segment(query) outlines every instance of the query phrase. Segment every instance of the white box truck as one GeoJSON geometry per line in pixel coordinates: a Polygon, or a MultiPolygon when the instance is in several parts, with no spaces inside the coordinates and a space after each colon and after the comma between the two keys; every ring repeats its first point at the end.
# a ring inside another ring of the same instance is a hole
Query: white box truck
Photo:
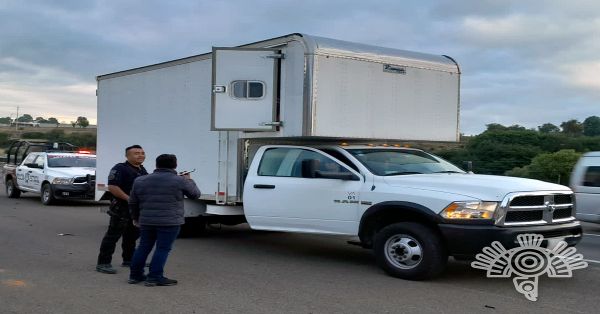
{"type": "Polygon", "coordinates": [[[123,148],[133,144],[142,144],[150,158],[147,167],[152,168],[152,158],[162,153],[175,153],[178,157],[180,170],[198,169],[192,174],[203,193],[199,202],[186,202],[186,214],[191,226],[201,227],[204,222],[238,223],[247,222],[252,229],[311,233],[348,236],[363,247],[374,249],[377,262],[388,274],[405,279],[427,279],[442,273],[449,257],[470,258],[495,239],[508,248],[516,246],[516,235],[523,233],[539,233],[545,235],[547,245],[563,240],[574,246],[581,239],[581,225],[576,221],[572,191],[566,187],[534,180],[471,174],[423,150],[403,147],[408,141],[433,142],[457,142],[459,138],[459,95],[460,71],[457,63],[449,57],[372,46],[300,34],[291,34],[233,48],[215,48],[209,53],[105,75],[98,76],[97,200],[104,196],[109,169],[124,158],[123,148]]]}

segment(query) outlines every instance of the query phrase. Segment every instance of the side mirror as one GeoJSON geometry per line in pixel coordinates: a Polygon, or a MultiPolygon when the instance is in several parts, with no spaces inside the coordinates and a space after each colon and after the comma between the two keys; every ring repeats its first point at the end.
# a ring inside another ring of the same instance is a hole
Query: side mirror
{"type": "Polygon", "coordinates": [[[301,169],[303,179],[304,178],[314,178],[316,177],[316,173],[319,168],[320,164],[320,161],[316,159],[309,159],[305,160],[302,160],[301,169]]]}
{"type": "Polygon", "coordinates": [[[37,168],[35,169],[39,168],[37,164],[35,163],[27,163],[23,165],[27,166],[25,167],[32,168],[37,168]]]}
{"type": "Polygon", "coordinates": [[[463,162],[464,168],[469,173],[473,173],[473,162],[471,161],[465,161],[463,162]]]}

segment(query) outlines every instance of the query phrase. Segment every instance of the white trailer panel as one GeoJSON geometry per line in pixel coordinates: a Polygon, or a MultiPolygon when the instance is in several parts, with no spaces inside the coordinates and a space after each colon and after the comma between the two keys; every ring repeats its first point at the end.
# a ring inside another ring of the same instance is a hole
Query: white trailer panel
{"type": "MultiPolygon", "coordinates": [[[[178,169],[185,170],[198,169],[192,175],[202,192],[202,198],[214,199],[220,183],[227,181],[227,190],[237,191],[237,132],[210,132],[211,114],[211,88],[210,84],[211,60],[207,59],[114,78],[98,80],[98,128],[97,151],[97,185],[106,185],[109,170],[114,164],[125,161],[124,148],[137,143],[145,149],[147,158],[144,165],[149,172],[153,171],[156,156],[165,153],[177,154],[178,159],[178,169]],[[220,169],[230,169],[227,180],[224,172],[219,176],[220,169]],[[219,158],[222,158],[223,167],[219,168],[219,158]],[[224,144],[220,145],[220,137],[224,144]]],[[[97,188],[96,199],[101,198],[105,191],[97,188]]]]}
{"type": "Polygon", "coordinates": [[[458,92],[459,77],[457,73],[426,69],[398,64],[384,64],[372,61],[317,55],[314,68],[316,78],[313,82],[313,104],[312,135],[330,137],[365,138],[385,138],[438,141],[458,141],[458,92]]]}

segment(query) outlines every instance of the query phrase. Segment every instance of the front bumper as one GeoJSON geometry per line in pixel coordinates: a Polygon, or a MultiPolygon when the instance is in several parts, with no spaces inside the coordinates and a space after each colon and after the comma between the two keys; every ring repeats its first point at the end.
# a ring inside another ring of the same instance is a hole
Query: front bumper
{"type": "Polygon", "coordinates": [[[94,185],[86,183],[82,184],[60,185],[53,185],[52,189],[54,197],[58,199],[94,199],[95,195],[95,190],[94,185]]]}
{"type": "Polygon", "coordinates": [[[481,253],[484,247],[489,246],[494,241],[500,242],[506,249],[510,249],[519,246],[516,235],[530,233],[543,235],[545,239],[541,246],[547,247],[549,241],[563,240],[570,246],[576,245],[582,239],[582,229],[578,220],[566,223],[551,225],[518,227],[499,227],[492,225],[480,225],[442,224],[438,225],[443,236],[446,242],[449,254],[457,258],[468,259],[472,259],[476,254],[481,253]]]}

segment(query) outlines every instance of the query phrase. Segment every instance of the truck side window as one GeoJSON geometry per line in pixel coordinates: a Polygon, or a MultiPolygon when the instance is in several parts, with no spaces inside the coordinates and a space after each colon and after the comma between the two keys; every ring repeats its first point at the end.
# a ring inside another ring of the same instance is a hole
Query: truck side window
{"type": "Polygon", "coordinates": [[[43,169],[44,165],[44,155],[38,155],[38,156],[35,160],[34,162],[37,164],[40,169],[43,169]]]}
{"type": "Polygon", "coordinates": [[[357,166],[353,163],[346,157],[341,153],[335,150],[331,149],[322,149],[324,152],[334,157],[348,166],[358,172],[360,172],[357,166]]]}
{"type": "Polygon", "coordinates": [[[33,163],[34,161],[37,156],[37,154],[29,154],[24,160],[23,165],[30,163],[33,163]]]}
{"type": "Polygon", "coordinates": [[[598,187],[600,187],[600,166],[591,166],[586,169],[586,170],[583,182],[583,186],[598,187]]]}
{"type": "Polygon", "coordinates": [[[296,148],[273,148],[266,150],[259,166],[258,176],[267,176],[288,177],[309,178],[305,170],[303,172],[303,163],[310,161],[314,161],[317,170],[324,172],[350,172],[334,160],[327,157],[314,151],[296,148]]]}

